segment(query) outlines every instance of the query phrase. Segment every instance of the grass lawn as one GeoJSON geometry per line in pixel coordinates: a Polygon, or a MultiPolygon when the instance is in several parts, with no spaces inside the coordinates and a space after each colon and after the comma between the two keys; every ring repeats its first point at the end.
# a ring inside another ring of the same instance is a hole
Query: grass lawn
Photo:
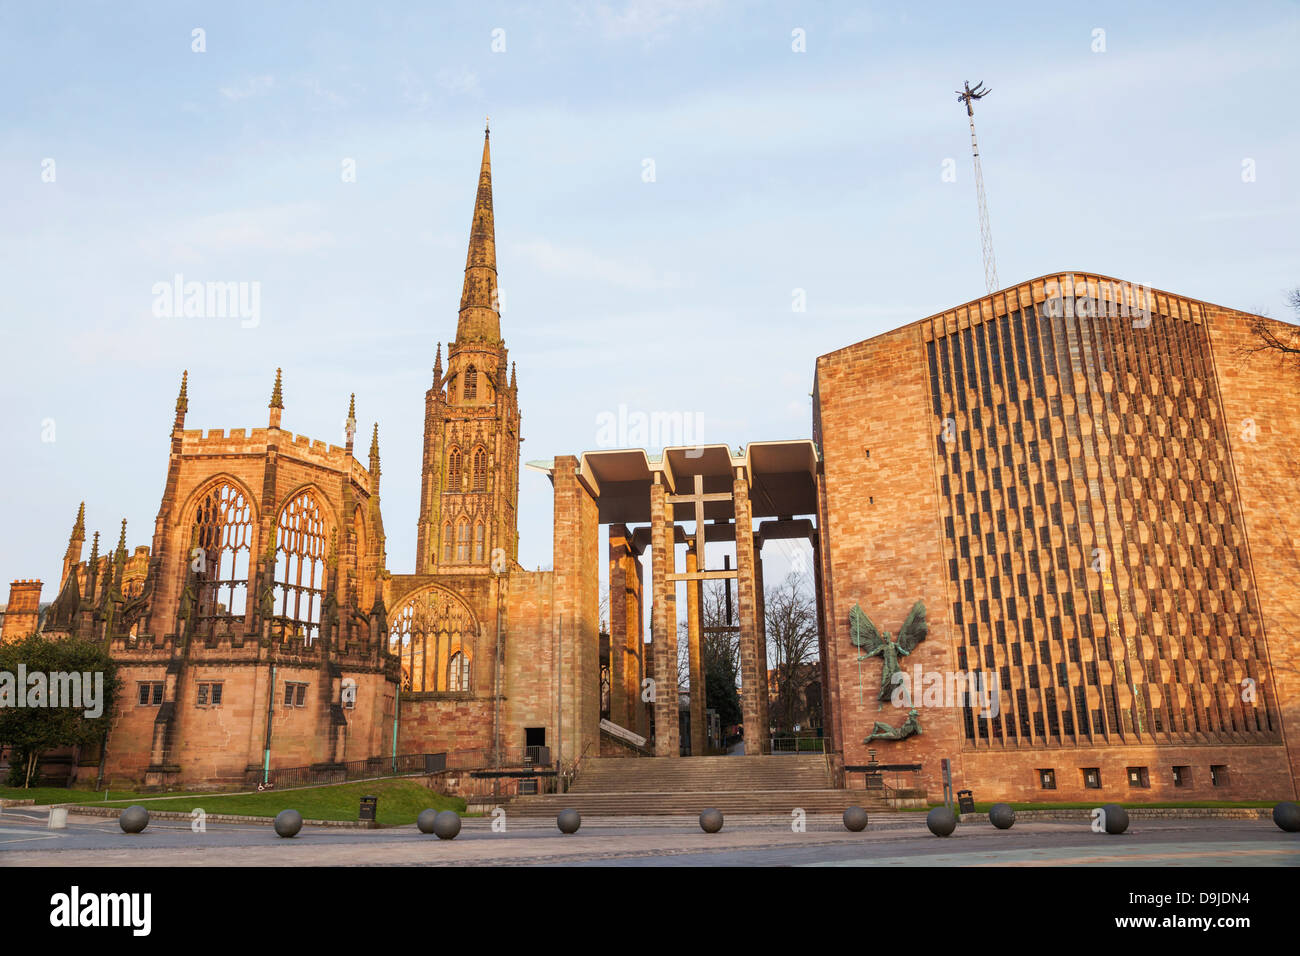
{"type": "MultiPolygon", "coordinates": [[[[34,800],[37,805],[68,803],[104,805],[105,790],[96,791],[57,787],[35,787],[28,789],[12,787],[0,787],[0,799],[34,800]]],[[[140,794],[127,790],[110,790],[109,795],[111,806],[120,799],[130,800],[142,797],[155,798],[161,794],[140,794]]]]}
{"type": "Polygon", "coordinates": [[[14,788],[0,788],[0,797],[35,798],[39,804],[74,803],[116,807],[138,804],[149,809],[187,812],[197,807],[209,813],[274,817],[281,809],[297,809],[305,819],[357,821],[361,795],[378,796],[378,822],[387,825],[411,825],[423,809],[453,810],[465,816],[465,799],[437,794],[413,779],[389,779],[312,788],[239,794],[196,792],[186,795],[160,794],[134,794],[112,791],[108,803],[103,802],[103,793],[57,788],[36,788],[24,791],[14,788]]]}

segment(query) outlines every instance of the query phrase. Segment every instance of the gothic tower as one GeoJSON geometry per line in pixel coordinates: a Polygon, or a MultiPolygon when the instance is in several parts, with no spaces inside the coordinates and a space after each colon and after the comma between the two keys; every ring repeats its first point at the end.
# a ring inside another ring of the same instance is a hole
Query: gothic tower
{"type": "Polygon", "coordinates": [[[520,420],[516,381],[500,331],[500,303],[496,266],[489,142],[486,130],[455,340],[449,343],[445,374],[439,345],[431,387],[426,394],[420,517],[417,536],[416,573],[475,573],[516,567],[518,548],[517,512],[520,420]]]}

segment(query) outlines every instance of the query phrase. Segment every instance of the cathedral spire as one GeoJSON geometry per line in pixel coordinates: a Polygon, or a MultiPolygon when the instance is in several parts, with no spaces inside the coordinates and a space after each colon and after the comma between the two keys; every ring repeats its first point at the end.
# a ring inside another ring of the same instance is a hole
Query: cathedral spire
{"type": "Polygon", "coordinates": [[[280,428],[281,418],[283,409],[282,386],[282,370],[278,367],[269,406],[270,410],[270,419],[269,424],[271,428],[280,428]]]}
{"type": "Polygon", "coordinates": [[[99,544],[100,532],[96,531],[93,536],[90,558],[87,566],[85,598],[86,601],[93,601],[96,588],[96,576],[98,572],[99,556],[99,544]]]}
{"type": "Polygon", "coordinates": [[[83,500],[79,507],[70,538],[70,545],[75,541],[84,541],[85,537],[84,517],[85,509],[85,504],[83,500]]]}
{"type": "Polygon", "coordinates": [[[485,137],[466,265],[456,340],[456,345],[476,342],[496,346],[500,340],[500,332],[489,141],[489,134],[485,128],[485,137]]]}
{"type": "Polygon", "coordinates": [[[188,409],[187,386],[187,379],[188,373],[186,369],[183,373],[182,381],[175,408],[175,428],[179,429],[183,427],[186,413],[188,409]]]}
{"type": "Polygon", "coordinates": [[[372,441],[369,452],[370,464],[370,471],[372,475],[378,476],[379,472],[380,457],[379,452],[378,425],[376,421],[373,428],[372,441]]]}
{"type": "Polygon", "coordinates": [[[346,450],[350,456],[353,447],[356,428],[355,401],[355,393],[351,394],[348,416],[345,422],[346,450]]]}

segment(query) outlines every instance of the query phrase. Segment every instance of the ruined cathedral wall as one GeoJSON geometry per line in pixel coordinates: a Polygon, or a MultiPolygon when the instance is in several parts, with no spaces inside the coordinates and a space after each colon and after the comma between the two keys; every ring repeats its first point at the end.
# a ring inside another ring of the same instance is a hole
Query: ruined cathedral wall
{"type": "Polygon", "coordinates": [[[557,675],[555,671],[554,572],[514,570],[509,573],[508,582],[504,665],[505,719],[503,723],[503,746],[510,750],[522,748],[526,742],[525,728],[545,728],[547,745],[555,748],[559,731],[557,705],[557,675]]]}

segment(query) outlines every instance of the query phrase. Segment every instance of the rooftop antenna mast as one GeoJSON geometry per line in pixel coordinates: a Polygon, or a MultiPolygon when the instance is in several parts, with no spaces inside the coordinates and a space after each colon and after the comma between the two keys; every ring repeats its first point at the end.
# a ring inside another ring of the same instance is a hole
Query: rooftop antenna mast
{"type": "Polygon", "coordinates": [[[992,91],[984,88],[981,80],[972,88],[968,81],[964,83],[964,91],[956,91],[958,100],[966,106],[970,124],[975,180],[977,192],[983,261],[987,292],[997,291],[998,283],[981,163],[973,117],[973,103],[992,91]]]}

